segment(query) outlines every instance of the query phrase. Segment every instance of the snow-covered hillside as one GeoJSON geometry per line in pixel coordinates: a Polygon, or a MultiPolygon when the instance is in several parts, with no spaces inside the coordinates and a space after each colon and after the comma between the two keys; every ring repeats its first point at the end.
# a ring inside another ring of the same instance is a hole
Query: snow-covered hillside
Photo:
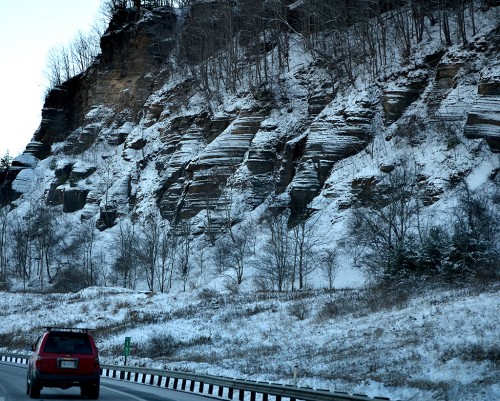
{"type": "Polygon", "coordinates": [[[22,351],[23,344],[34,341],[44,326],[72,326],[93,328],[103,363],[123,364],[121,355],[125,336],[132,337],[132,354],[130,364],[289,384],[294,384],[293,373],[296,365],[298,369],[298,385],[407,400],[499,401],[500,397],[499,365],[500,292],[498,287],[483,291],[472,289],[448,290],[388,290],[382,288],[376,292],[346,290],[329,293],[315,292],[280,294],[223,294],[206,289],[188,293],[172,294],[149,294],[114,288],[93,287],[74,294],[49,295],[0,293],[0,310],[3,324],[0,329],[1,351],[22,351]]]}

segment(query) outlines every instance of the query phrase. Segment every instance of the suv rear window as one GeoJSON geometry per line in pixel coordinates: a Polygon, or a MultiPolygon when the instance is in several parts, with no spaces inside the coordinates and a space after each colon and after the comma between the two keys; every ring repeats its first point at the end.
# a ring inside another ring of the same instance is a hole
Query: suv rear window
{"type": "Polygon", "coordinates": [[[46,343],[44,347],[44,352],[49,353],[64,353],[87,354],[91,354],[93,353],[91,345],[88,336],[76,333],[66,333],[50,333],[47,339],[46,343]]]}

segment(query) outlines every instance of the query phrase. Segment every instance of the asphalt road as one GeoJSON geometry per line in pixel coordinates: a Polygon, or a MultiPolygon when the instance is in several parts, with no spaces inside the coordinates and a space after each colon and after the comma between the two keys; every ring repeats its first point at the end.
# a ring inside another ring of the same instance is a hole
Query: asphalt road
{"type": "MultiPolygon", "coordinates": [[[[150,386],[110,379],[102,377],[101,380],[100,400],[105,401],[126,401],[130,400],[137,401],[215,401],[212,397],[204,396],[150,386]]],[[[26,366],[23,365],[0,363],[0,401],[25,401],[30,399],[26,393],[26,366]]],[[[76,400],[85,399],[80,396],[80,389],[76,387],[65,390],[54,388],[42,388],[40,400],[76,400]]]]}

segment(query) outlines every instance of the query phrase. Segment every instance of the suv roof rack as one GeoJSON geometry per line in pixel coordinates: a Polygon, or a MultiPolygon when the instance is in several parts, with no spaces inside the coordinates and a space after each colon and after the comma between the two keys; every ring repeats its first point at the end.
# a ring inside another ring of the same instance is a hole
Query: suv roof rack
{"type": "Polygon", "coordinates": [[[50,332],[53,331],[59,331],[78,332],[82,332],[87,333],[92,329],[88,328],[80,328],[62,327],[46,327],[46,330],[50,332]]]}

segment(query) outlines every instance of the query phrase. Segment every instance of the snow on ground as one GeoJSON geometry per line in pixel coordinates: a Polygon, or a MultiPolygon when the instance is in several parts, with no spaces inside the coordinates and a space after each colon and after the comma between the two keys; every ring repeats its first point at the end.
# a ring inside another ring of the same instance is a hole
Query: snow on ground
{"type": "Polygon", "coordinates": [[[22,352],[23,344],[35,341],[44,326],[66,326],[91,327],[99,344],[102,362],[118,364],[124,363],[120,354],[125,336],[132,337],[133,355],[129,360],[132,365],[183,370],[215,375],[291,384],[295,365],[299,371],[298,385],[408,400],[495,401],[498,395],[500,371],[499,364],[500,290],[499,286],[485,290],[467,289],[414,292],[410,295],[407,290],[367,292],[363,290],[339,290],[331,293],[319,292],[225,294],[206,289],[194,292],[164,294],[139,292],[115,288],[92,287],[73,294],[28,294],[0,293],[0,313],[3,324],[0,328],[0,350],[22,352]],[[156,354],[163,349],[164,355],[156,354]]]}

